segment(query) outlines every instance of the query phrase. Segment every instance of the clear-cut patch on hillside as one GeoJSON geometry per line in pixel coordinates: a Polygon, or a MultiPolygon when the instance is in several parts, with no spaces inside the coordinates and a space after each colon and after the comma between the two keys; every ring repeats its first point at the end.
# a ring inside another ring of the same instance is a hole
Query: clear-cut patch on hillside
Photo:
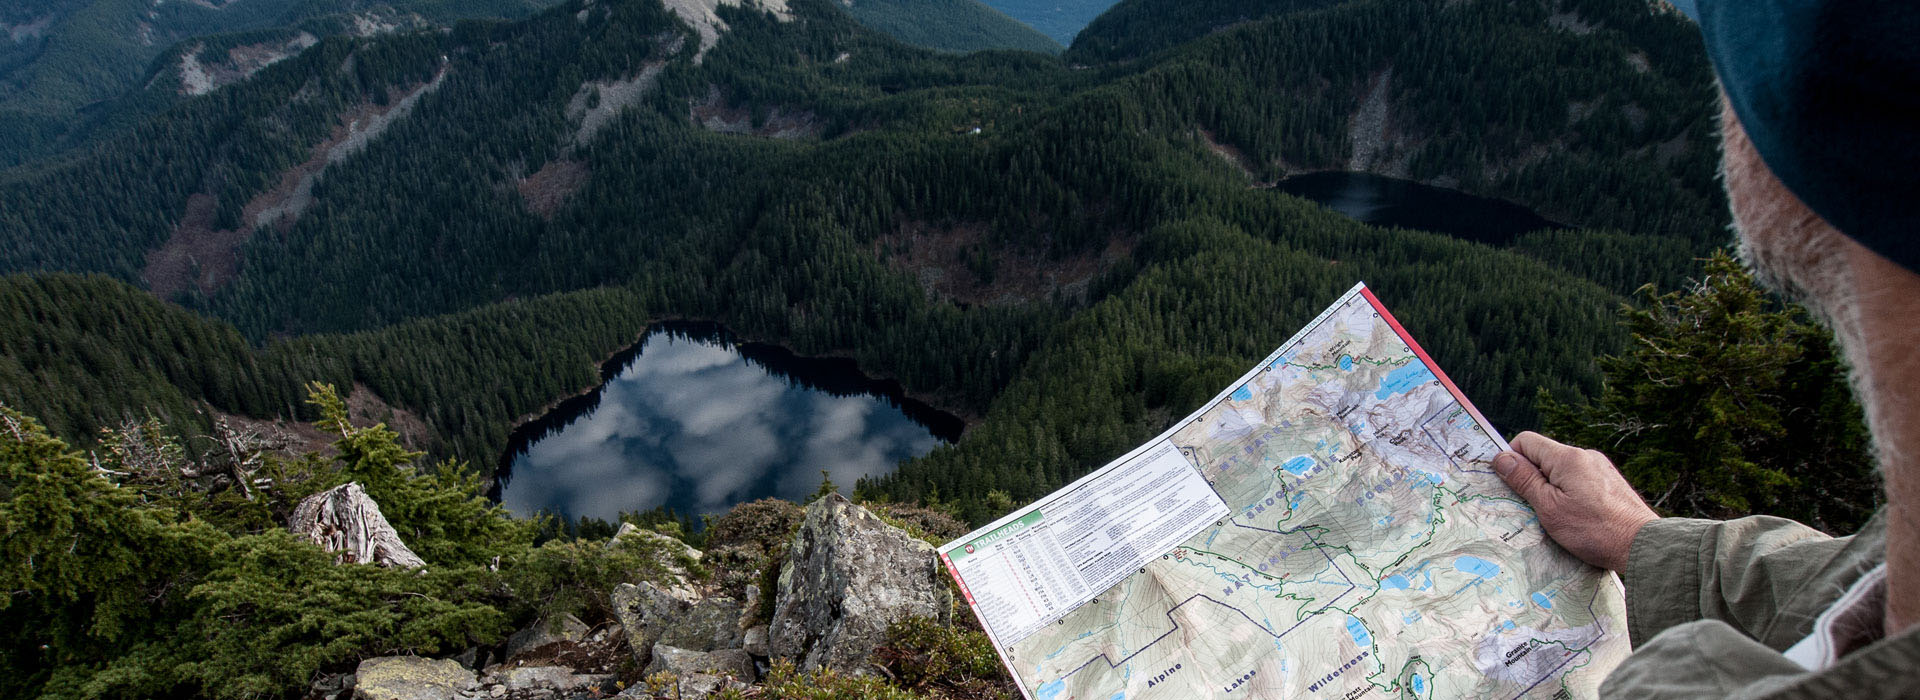
{"type": "Polygon", "coordinates": [[[1561,11],[1550,15],[1547,19],[1547,24],[1552,27],[1568,31],[1576,35],[1588,35],[1595,31],[1596,25],[1586,20],[1577,13],[1572,11],[1561,11]]]}
{"type": "Polygon", "coordinates": [[[876,250],[893,268],[914,274],[928,294],[968,304],[1000,305],[1047,299],[1056,294],[1068,298],[1082,298],[1091,279],[1114,263],[1131,256],[1135,241],[1129,236],[1113,236],[1104,250],[1084,252],[1052,259],[1040,251],[991,241],[987,225],[976,223],[941,225],[917,221],[906,223],[876,242],[876,250]]]}
{"type": "Polygon", "coordinates": [[[328,138],[311,148],[309,159],[283,172],[274,187],[252,198],[242,209],[240,225],[233,229],[215,229],[219,202],[211,195],[199,192],[190,196],[181,220],[165,243],[148,253],[142,278],[156,295],[168,299],[193,287],[208,295],[231,280],[238,270],[240,248],[256,229],[272,225],[290,227],[311,204],[314,185],[327,168],[359,152],[394,123],[408,116],[421,97],[442,85],[447,72],[444,66],[431,81],[406,90],[390,89],[385,108],[367,101],[343,114],[328,138]]]}
{"type": "Polygon", "coordinates": [[[55,17],[53,13],[18,24],[8,24],[0,21],[0,33],[5,33],[12,42],[18,43],[40,37],[51,24],[55,17]]]}
{"type": "Polygon", "coordinates": [[[819,117],[811,111],[779,106],[770,108],[764,120],[756,125],[752,109],[730,105],[718,86],[710,86],[707,96],[690,104],[692,119],[702,127],[718,133],[743,134],[779,139],[794,139],[818,137],[823,132],[819,117]]]}
{"type": "MultiPolygon", "coordinates": [[[[351,424],[363,426],[382,422],[398,434],[400,444],[408,449],[425,450],[434,443],[433,433],[425,421],[414,412],[391,405],[364,384],[355,381],[345,399],[351,424]]],[[[339,436],[323,431],[313,424],[283,418],[256,418],[215,410],[215,416],[241,430],[263,435],[271,435],[283,441],[286,446],[279,451],[285,456],[292,457],[311,452],[327,456],[338,454],[332,446],[339,436]]]]}
{"type": "Polygon", "coordinates": [[[1254,187],[1273,187],[1273,182],[1260,181],[1253,161],[1240,149],[1232,145],[1221,142],[1212,131],[1199,127],[1196,132],[1210,151],[1232,166],[1249,179],[1254,187]]]}
{"type": "Polygon", "coordinates": [[[183,52],[179,60],[178,70],[180,82],[179,93],[187,95],[203,95],[223,86],[244,80],[265,67],[295,55],[318,43],[318,38],[304,31],[285,41],[262,42],[233,47],[216,61],[202,60],[203,44],[196,44],[183,52]]]}
{"type": "Polygon", "coordinates": [[[515,189],[528,209],[543,218],[551,218],[568,199],[591,177],[590,167],[579,161],[566,158],[556,158],[548,162],[533,174],[517,179],[514,184],[515,189]]]}

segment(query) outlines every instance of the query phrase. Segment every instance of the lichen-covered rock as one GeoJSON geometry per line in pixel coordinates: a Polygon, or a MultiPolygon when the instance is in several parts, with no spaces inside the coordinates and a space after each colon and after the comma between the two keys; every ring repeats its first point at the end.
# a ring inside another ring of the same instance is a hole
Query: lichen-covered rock
{"type": "Polygon", "coordinates": [[[543,617],[530,626],[510,636],[505,644],[505,658],[511,660],[527,652],[551,644],[564,641],[579,642],[590,632],[589,626],[571,614],[557,618],[543,617]]]}
{"type": "Polygon", "coordinates": [[[678,597],[689,600],[698,597],[690,582],[690,573],[687,564],[700,562],[704,556],[702,552],[673,537],[623,522],[614,536],[610,538],[606,546],[610,549],[623,546],[633,546],[654,554],[653,559],[665,575],[664,587],[678,597]]]}
{"type": "Polygon", "coordinates": [[[530,666],[504,669],[497,672],[491,679],[503,686],[507,693],[516,693],[535,690],[550,690],[563,692],[581,690],[588,690],[610,686],[616,677],[606,674],[577,674],[570,668],[558,666],[530,666]]]}
{"type": "Polygon", "coordinates": [[[811,504],[791,543],[788,560],[780,573],[770,634],[770,656],[795,660],[802,670],[830,669],[843,672],[868,673],[867,659],[884,638],[889,624],[908,617],[929,617],[947,621],[953,607],[933,546],[889,525],[865,509],[834,493],[811,504]]]}
{"type": "Polygon", "coordinates": [[[743,638],[742,649],[753,656],[770,657],[770,646],[769,625],[757,625],[745,631],[743,638]]]}
{"type": "Polygon", "coordinates": [[[361,661],[354,675],[354,700],[449,700],[475,687],[475,674],[454,660],[399,656],[371,658],[361,661]]]}
{"type": "Polygon", "coordinates": [[[725,649],[713,651],[698,651],[679,648],[663,644],[656,644],[651,653],[652,660],[645,670],[648,675],[664,672],[683,678],[698,674],[708,674],[731,677],[750,682],[755,679],[756,671],[752,658],[740,649],[725,649]]]}
{"type": "Polygon", "coordinates": [[[330,552],[335,552],[339,563],[370,563],[392,567],[420,567],[426,564],[403,543],[398,534],[380,512],[378,504],[371,499],[359,484],[351,482],[305,498],[295,509],[290,520],[290,530],[330,552]]]}
{"type": "Polygon", "coordinates": [[[750,685],[736,679],[707,674],[696,673],[690,675],[673,679],[667,687],[659,689],[657,693],[645,684],[638,684],[627,689],[615,697],[626,698],[642,698],[650,700],[656,697],[678,698],[680,700],[702,700],[727,690],[746,691],[750,685]]]}
{"type": "Polygon", "coordinates": [[[652,583],[622,584],[616,587],[611,597],[615,613],[624,629],[637,661],[643,665],[649,663],[651,648],[657,643],[698,651],[739,648],[743,641],[743,631],[740,627],[743,604],[731,598],[716,596],[691,601],[652,583]]]}

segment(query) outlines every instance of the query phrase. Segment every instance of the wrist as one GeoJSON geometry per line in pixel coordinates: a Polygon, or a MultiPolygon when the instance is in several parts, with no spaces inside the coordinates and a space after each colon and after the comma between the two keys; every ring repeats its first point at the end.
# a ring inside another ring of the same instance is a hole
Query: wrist
{"type": "Polygon", "coordinates": [[[1625,570],[1630,560],[1633,545],[1639,534],[1649,523],[1656,521],[1659,517],[1650,513],[1627,519],[1617,530],[1616,546],[1612,547],[1606,554],[1605,561],[1591,562],[1599,567],[1618,572],[1625,570]]]}

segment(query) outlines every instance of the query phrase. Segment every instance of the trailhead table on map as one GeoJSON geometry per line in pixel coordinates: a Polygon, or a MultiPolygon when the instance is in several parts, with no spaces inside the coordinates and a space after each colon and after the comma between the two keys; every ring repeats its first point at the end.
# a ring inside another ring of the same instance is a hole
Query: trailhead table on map
{"type": "Polygon", "coordinates": [[[1531,510],[1490,471],[1490,460],[1507,445],[1363,284],[1356,286],[1238,381],[1165,433],[1046,497],[939,549],[942,557],[1025,696],[1042,700],[1120,700],[1124,698],[1593,698],[1602,679],[1629,652],[1622,589],[1615,575],[1587,566],[1547,540],[1531,510]]]}

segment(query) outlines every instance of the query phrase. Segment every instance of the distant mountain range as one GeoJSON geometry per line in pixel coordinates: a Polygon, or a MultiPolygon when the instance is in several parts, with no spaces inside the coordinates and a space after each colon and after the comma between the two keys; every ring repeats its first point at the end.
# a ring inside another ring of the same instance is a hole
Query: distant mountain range
{"type": "MultiPolygon", "coordinates": [[[[247,76],[330,36],[366,36],[450,25],[464,19],[522,19],[557,0],[163,0],[16,0],[0,8],[0,169],[86,143],[101,134],[119,131],[173,104],[180,96],[201,94],[247,76]]],[[[975,0],[839,0],[842,7],[862,23],[911,44],[940,50],[1019,49],[1058,54],[1063,45],[975,0]]]]}

